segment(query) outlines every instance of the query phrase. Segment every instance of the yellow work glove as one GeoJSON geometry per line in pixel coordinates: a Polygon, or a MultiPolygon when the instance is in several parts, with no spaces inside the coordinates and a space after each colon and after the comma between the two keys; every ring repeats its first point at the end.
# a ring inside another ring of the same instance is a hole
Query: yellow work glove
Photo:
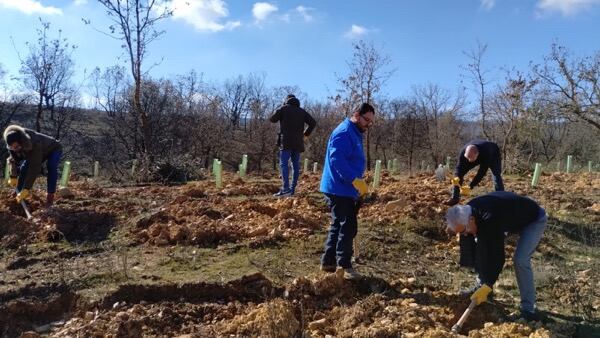
{"type": "Polygon", "coordinates": [[[470,299],[476,302],[477,305],[480,305],[482,303],[487,301],[487,298],[489,294],[492,290],[487,284],[483,284],[482,286],[473,293],[470,299]]]}
{"type": "Polygon", "coordinates": [[[7,180],[7,184],[11,187],[14,188],[16,187],[18,183],[18,179],[16,177],[14,178],[12,177],[7,180]]]}
{"type": "Polygon", "coordinates": [[[471,193],[471,188],[469,186],[465,185],[460,188],[460,194],[463,196],[469,197],[471,193]]]}
{"type": "Polygon", "coordinates": [[[30,191],[27,189],[23,189],[22,191],[18,193],[16,197],[17,203],[21,203],[21,201],[23,201],[27,199],[31,196],[30,191]]]}
{"type": "Polygon", "coordinates": [[[459,177],[454,177],[451,182],[452,182],[452,185],[455,186],[459,186],[460,182],[460,181],[459,177]]]}
{"type": "Polygon", "coordinates": [[[352,181],[352,184],[359,194],[359,196],[362,196],[368,193],[368,187],[366,183],[363,179],[359,178],[357,178],[352,181]]]}

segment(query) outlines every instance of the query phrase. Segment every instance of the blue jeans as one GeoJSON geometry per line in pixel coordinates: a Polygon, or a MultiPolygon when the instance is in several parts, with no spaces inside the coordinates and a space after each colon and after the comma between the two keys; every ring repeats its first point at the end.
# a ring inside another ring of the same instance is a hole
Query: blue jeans
{"type": "Polygon", "coordinates": [[[537,220],[527,225],[520,233],[513,259],[515,273],[520,293],[521,299],[520,307],[522,311],[535,312],[536,295],[533,272],[531,264],[531,258],[535,250],[541,239],[547,223],[547,216],[544,209],[540,208],[539,216],[537,220]]]}
{"type": "MultiPolygon", "coordinates": [[[[47,178],[47,193],[55,193],[56,191],[58,176],[58,168],[62,155],[62,151],[55,151],[50,153],[47,160],[47,169],[48,173],[47,178]]],[[[19,176],[17,188],[17,192],[19,192],[23,189],[23,185],[29,169],[29,160],[24,160],[21,164],[19,168],[19,176]]]]}
{"type": "Polygon", "coordinates": [[[492,174],[492,179],[494,184],[495,190],[496,191],[504,191],[504,187],[502,178],[501,161],[498,157],[490,167],[490,170],[492,174]]]}
{"type": "Polygon", "coordinates": [[[342,197],[329,194],[325,194],[329,206],[331,210],[332,219],[325,245],[325,251],[321,259],[321,265],[338,266],[344,268],[351,268],[351,258],[353,254],[353,240],[357,233],[357,216],[358,210],[357,203],[353,198],[347,197],[342,197]]]}
{"type": "Polygon", "coordinates": [[[280,164],[282,180],[282,191],[289,190],[295,192],[300,172],[300,153],[296,151],[286,150],[280,150],[280,164]],[[290,188],[289,181],[289,162],[291,158],[293,171],[292,174],[292,184],[290,188]]]}

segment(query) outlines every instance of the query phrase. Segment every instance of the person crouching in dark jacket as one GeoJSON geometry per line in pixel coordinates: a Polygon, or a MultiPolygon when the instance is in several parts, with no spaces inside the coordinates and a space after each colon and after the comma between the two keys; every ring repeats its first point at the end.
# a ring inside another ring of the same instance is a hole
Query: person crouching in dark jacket
{"type": "Polygon", "coordinates": [[[545,211],[538,203],[531,199],[511,192],[497,191],[471,199],[466,205],[457,205],[450,208],[446,213],[447,232],[475,236],[477,241],[475,249],[475,270],[478,274],[477,285],[470,290],[474,291],[471,297],[478,304],[486,301],[487,297],[503,268],[505,261],[504,239],[505,233],[514,233],[519,235],[513,258],[515,274],[521,297],[521,317],[527,320],[538,320],[538,315],[535,308],[536,296],[531,259],[546,227],[547,217],[545,211]]]}
{"type": "Polygon", "coordinates": [[[47,190],[46,207],[52,206],[57,185],[58,175],[58,166],[60,162],[62,154],[62,147],[59,141],[47,135],[15,125],[9,125],[4,132],[3,137],[9,151],[9,172],[10,176],[8,184],[16,189],[17,195],[17,202],[19,203],[23,200],[27,200],[31,195],[31,190],[38,175],[41,171],[41,167],[44,161],[46,161],[48,173],[47,180],[47,190]]]}

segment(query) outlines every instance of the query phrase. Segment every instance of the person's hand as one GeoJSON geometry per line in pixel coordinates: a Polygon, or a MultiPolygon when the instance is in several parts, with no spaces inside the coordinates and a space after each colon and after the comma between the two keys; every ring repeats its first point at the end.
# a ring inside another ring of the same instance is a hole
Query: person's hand
{"type": "Polygon", "coordinates": [[[489,294],[492,290],[487,284],[483,284],[482,286],[473,293],[470,299],[476,302],[477,305],[480,305],[482,303],[487,301],[487,298],[489,294]]]}
{"type": "Polygon", "coordinates": [[[18,183],[18,179],[16,177],[12,177],[8,179],[7,178],[7,183],[10,187],[14,188],[16,187],[18,183]]]}
{"type": "Polygon", "coordinates": [[[352,184],[359,194],[359,196],[362,196],[368,193],[368,187],[365,181],[361,178],[357,178],[352,181],[352,184]]]}
{"type": "Polygon", "coordinates": [[[452,185],[455,186],[459,186],[460,182],[460,178],[458,177],[454,177],[452,180],[452,185]]]}
{"type": "Polygon", "coordinates": [[[21,201],[23,201],[27,199],[31,196],[30,191],[27,189],[23,189],[22,191],[17,194],[16,199],[17,203],[21,203],[21,201]]]}
{"type": "Polygon", "coordinates": [[[470,186],[465,185],[465,186],[460,187],[460,194],[463,196],[469,197],[471,194],[471,190],[470,186]]]}

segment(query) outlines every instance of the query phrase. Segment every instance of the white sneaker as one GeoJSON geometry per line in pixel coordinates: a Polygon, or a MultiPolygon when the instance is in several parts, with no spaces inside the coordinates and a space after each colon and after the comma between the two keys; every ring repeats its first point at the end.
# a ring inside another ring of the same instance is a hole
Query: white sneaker
{"type": "Polygon", "coordinates": [[[344,271],[343,277],[344,279],[349,280],[357,280],[362,278],[363,276],[357,272],[352,268],[347,268],[342,270],[344,271]]]}

